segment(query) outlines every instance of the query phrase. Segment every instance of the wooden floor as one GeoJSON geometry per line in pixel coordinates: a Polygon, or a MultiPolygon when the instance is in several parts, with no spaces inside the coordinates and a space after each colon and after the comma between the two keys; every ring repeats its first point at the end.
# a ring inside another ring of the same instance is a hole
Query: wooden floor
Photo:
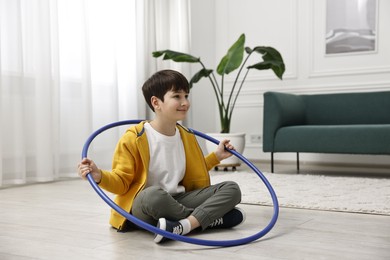
{"type": "MultiPolygon", "coordinates": [[[[153,242],[153,234],[140,230],[127,233],[119,233],[108,226],[109,208],[92,189],[88,182],[75,179],[43,184],[36,184],[4,189],[0,189],[0,260],[17,259],[168,259],[172,260],[205,259],[368,259],[390,259],[390,216],[331,212],[311,210],[281,208],[278,221],[273,229],[264,237],[254,242],[240,246],[225,248],[216,248],[173,241],[158,245],[153,242]]],[[[237,239],[255,234],[268,224],[273,213],[272,207],[249,205],[241,205],[247,214],[245,223],[234,229],[193,234],[194,237],[216,240],[237,239]]]]}

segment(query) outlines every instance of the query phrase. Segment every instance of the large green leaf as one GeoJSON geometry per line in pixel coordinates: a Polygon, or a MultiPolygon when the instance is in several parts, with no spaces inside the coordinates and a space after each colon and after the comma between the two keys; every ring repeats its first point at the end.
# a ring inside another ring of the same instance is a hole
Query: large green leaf
{"type": "Polygon", "coordinates": [[[263,70],[272,69],[276,76],[281,80],[285,71],[285,67],[283,63],[272,61],[268,61],[266,62],[262,62],[246,67],[249,69],[255,68],[253,69],[263,70]]]}
{"type": "Polygon", "coordinates": [[[172,60],[176,62],[184,62],[195,63],[200,61],[200,58],[197,58],[189,54],[179,52],[168,50],[165,50],[161,51],[156,51],[152,53],[153,57],[155,57],[156,58],[161,56],[164,55],[163,58],[165,60],[172,60]]]}
{"type": "Polygon", "coordinates": [[[263,59],[266,60],[275,60],[283,62],[282,56],[281,55],[275,48],[271,47],[262,46],[258,46],[256,47],[252,50],[261,54],[263,54],[263,59]]]}
{"type": "Polygon", "coordinates": [[[285,71],[285,65],[282,58],[281,54],[275,49],[271,47],[267,47],[259,46],[251,50],[248,48],[245,50],[249,53],[253,52],[253,51],[257,52],[261,54],[264,61],[250,66],[248,66],[248,69],[254,68],[260,70],[272,69],[276,76],[281,80],[285,71]]]}
{"type": "Polygon", "coordinates": [[[241,64],[243,60],[244,54],[245,34],[242,34],[238,39],[229,49],[227,53],[221,60],[217,68],[217,72],[219,75],[228,74],[233,71],[237,69],[241,64]]]}
{"type": "Polygon", "coordinates": [[[212,72],[214,70],[206,69],[202,69],[194,75],[191,79],[189,83],[191,89],[193,85],[193,84],[197,83],[201,78],[205,77],[209,77],[209,76],[212,72]]]}

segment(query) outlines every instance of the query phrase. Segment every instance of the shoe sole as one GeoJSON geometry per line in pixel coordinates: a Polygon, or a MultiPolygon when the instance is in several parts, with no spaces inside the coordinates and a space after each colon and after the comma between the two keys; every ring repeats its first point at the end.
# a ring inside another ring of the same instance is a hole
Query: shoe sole
{"type": "MultiPolygon", "coordinates": [[[[166,230],[166,219],[164,218],[160,218],[158,222],[158,225],[157,226],[159,229],[166,230]]],[[[154,239],[155,244],[156,243],[160,243],[163,239],[164,237],[162,235],[158,234],[157,233],[154,239]]]]}

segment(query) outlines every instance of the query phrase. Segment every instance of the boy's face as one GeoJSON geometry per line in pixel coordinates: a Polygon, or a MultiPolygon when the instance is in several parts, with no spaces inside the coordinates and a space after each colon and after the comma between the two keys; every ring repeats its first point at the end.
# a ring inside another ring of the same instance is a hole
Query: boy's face
{"type": "Polygon", "coordinates": [[[155,109],[156,113],[157,111],[161,114],[160,115],[170,119],[174,121],[179,121],[185,119],[185,118],[190,107],[190,103],[188,98],[190,94],[182,90],[176,91],[169,90],[164,96],[164,102],[162,102],[159,98],[158,101],[158,109],[155,109]]]}

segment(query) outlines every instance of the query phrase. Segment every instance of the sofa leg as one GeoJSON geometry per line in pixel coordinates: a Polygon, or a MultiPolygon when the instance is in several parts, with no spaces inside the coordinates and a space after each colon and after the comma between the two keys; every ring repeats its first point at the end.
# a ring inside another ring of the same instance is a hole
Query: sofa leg
{"type": "Polygon", "coordinates": [[[274,173],[274,154],[275,153],[271,152],[271,173],[274,173]]]}
{"type": "Polygon", "coordinates": [[[299,152],[297,152],[297,171],[299,174],[300,167],[299,156],[299,152]]]}

